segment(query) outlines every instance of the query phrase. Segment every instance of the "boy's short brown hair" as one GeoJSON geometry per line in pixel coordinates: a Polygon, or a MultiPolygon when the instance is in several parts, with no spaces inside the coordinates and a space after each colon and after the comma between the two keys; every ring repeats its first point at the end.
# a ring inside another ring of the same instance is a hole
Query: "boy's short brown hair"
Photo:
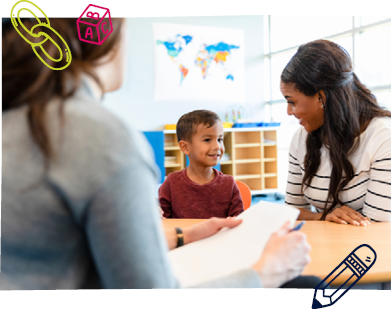
{"type": "Polygon", "coordinates": [[[176,130],[178,142],[182,140],[187,141],[191,141],[192,137],[196,134],[196,130],[198,125],[202,124],[207,126],[207,128],[212,127],[216,122],[221,120],[217,114],[211,111],[207,110],[195,110],[188,113],[181,116],[182,117],[178,120],[176,130]]]}

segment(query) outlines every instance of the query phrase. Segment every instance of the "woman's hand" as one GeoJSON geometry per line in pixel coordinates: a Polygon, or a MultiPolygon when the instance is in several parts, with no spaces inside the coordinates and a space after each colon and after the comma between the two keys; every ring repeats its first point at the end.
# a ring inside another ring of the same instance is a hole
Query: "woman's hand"
{"type": "Polygon", "coordinates": [[[164,212],[159,206],[161,217],[162,219],[166,219],[164,216],[164,212]]]}
{"type": "Polygon", "coordinates": [[[261,279],[262,285],[267,288],[276,288],[293,279],[301,274],[304,268],[310,261],[309,252],[311,248],[306,239],[306,235],[304,233],[297,231],[291,232],[289,221],[288,221],[276,232],[272,234],[266,245],[259,261],[251,267],[257,271],[261,279]]]}
{"type": "MultiPolygon", "coordinates": [[[[341,207],[336,208],[326,216],[325,221],[335,222],[341,224],[351,224],[357,226],[366,226],[371,224],[370,219],[362,215],[358,212],[345,205],[341,207]]],[[[323,214],[324,213],[315,213],[306,209],[300,209],[300,214],[298,218],[300,220],[320,220],[323,214]]]]}
{"type": "Polygon", "coordinates": [[[187,228],[183,228],[184,238],[184,242],[185,244],[200,240],[204,238],[208,237],[216,233],[221,229],[225,227],[232,228],[237,226],[242,223],[242,219],[224,218],[212,218],[187,228]]]}
{"type": "Polygon", "coordinates": [[[365,217],[358,212],[345,205],[344,206],[337,208],[336,208],[326,216],[325,220],[342,224],[349,224],[357,226],[366,226],[370,224],[371,224],[370,219],[366,217],[365,217]]]}
{"type": "MultiPolygon", "coordinates": [[[[225,227],[232,228],[237,226],[242,223],[242,219],[222,218],[212,218],[199,223],[195,224],[190,227],[186,228],[182,228],[184,244],[186,244],[203,239],[212,235],[216,233],[221,229],[225,227]]],[[[171,250],[177,247],[177,235],[175,229],[171,229],[165,229],[165,234],[169,249],[171,250]]]]}

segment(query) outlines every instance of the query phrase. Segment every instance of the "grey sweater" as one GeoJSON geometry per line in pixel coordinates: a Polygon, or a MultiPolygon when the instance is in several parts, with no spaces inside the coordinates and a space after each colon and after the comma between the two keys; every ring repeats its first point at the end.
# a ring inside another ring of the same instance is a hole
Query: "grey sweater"
{"type": "MultiPolygon", "coordinates": [[[[49,104],[47,112],[48,128],[55,155],[49,166],[45,168],[42,154],[31,138],[26,119],[27,108],[23,107],[2,113],[2,224],[0,289],[64,289],[97,288],[172,288],[180,287],[172,272],[167,255],[168,248],[164,235],[155,194],[157,172],[150,147],[142,135],[134,129],[128,127],[99,104],[99,99],[89,90],[88,83],[84,80],[84,86],[71,98],[66,101],[64,106],[65,122],[61,128],[59,113],[59,99],[53,99],[49,104]]],[[[221,279],[199,287],[261,287],[259,278],[255,272],[249,269],[221,279]]]]}

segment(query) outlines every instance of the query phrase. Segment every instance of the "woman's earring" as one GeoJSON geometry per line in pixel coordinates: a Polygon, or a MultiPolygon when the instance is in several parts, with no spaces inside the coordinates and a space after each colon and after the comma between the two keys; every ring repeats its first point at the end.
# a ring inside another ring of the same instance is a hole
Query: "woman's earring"
{"type": "Polygon", "coordinates": [[[324,110],[325,106],[321,97],[319,97],[319,101],[322,102],[322,110],[323,108],[324,110]]]}

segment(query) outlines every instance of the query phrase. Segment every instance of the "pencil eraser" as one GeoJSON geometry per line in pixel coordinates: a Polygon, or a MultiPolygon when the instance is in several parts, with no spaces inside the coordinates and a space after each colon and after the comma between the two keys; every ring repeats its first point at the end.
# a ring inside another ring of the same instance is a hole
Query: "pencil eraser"
{"type": "Polygon", "coordinates": [[[353,254],[357,256],[363,263],[363,264],[369,268],[373,265],[376,259],[376,254],[374,250],[369,246],[365,244],[363,244],[355,249],[352,253],[353,254]]]}

